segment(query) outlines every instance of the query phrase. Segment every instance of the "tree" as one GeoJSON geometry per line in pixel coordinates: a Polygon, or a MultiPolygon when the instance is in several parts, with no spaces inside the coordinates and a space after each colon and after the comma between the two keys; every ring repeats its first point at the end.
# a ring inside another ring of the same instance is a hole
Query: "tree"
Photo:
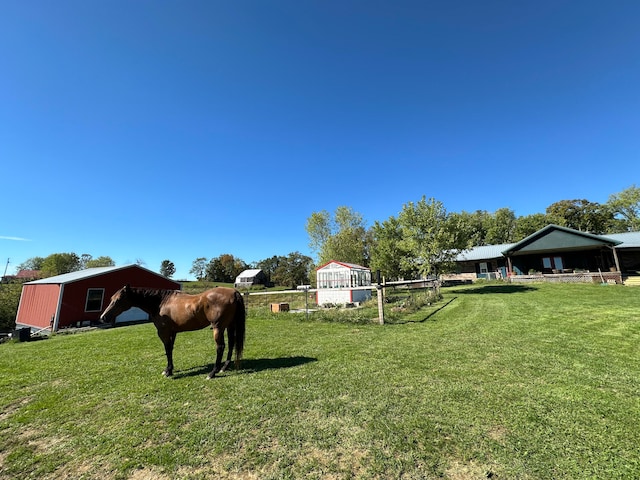
{"type": "Polygon", "coordinates": [[[602,234],[608,231],[613,221],[613,214],[608,206],[604,206],[598,203],[594,203],[584,199],[577,199],[573,200],[564,200],[556,202],[547,207],[546,212],[547,216],[551,223],[570,228],[595,234],[602,234]]]}
{"type": "Polygon", "coordinates": [[[310,275],[313,263],[312,258],[304,255],[297,251],[291,253],[286,257],[282,257],[273,275],[273,282],[279,285],[295,288],[296,286],[309,284],[310,280],[310,275]]]}
{"type": "Polygon", "coordinates": [[[615,218],[621,220],[621,228],[618,228],[619,231],[640,231],[640,187],[636,187],[635,184],[630,187],[616,194],[611,195],[608,200],[607,204],[610,208],[615,218]]]}
{"type": "Polygon", "coordinates": [[[84,268],[88,268],[105,267],[115,266],[115,262],[111,257],[107,256],[102,256],[95,258],[91,258],[84,263],[84,268]]]}
{"type": "Polygon", "coordinates": [[[262,260],[256,263],[256,268],[261,269],[265,275],[268,282],[274,282],[273,277],[281,262],[285,261],[285,257],[279,256],[272,256],[272,257],[262,260]]]}
{"type": "Polygon", "coordinates": [[[44,259],[40,270],[44,277],[49,277],[68,273],[80,270],[81,268],[81,264],[80,259],[76,253],[56,253],[50,255],[44,259]]]}
{"type": "Polygon", "coordinates": [[[0,284],[0,331],[5,331],[14,329],[16,325],[15,321],[22,289],[22,284],[0,284]]]}
{"type": "Polygon", "coordinates": [[[472,213],[464,211],[460,213],[452,212],[449,216],[449,221],[456,225],[458,232],[459,238],[464,241],[465,245],[469,247],[474,246],[481,246],[487,244],[487,230],[492,222],[491,214],[483,210],[477,210],[472,213]]]}
{"type": "Polygon", "coordinates": [[[401,245],[402,233],[398,219],[392,216],[382,223],[375,221],[371,231],[372,240],[371,245],[371,259],[370,266],[373,272],[380,270],[385,277],[389,279],[399,279],[412,274],[404,269],[402,259],[406,257],[407,252],[402,249],[401,245]]]}
{"type": "Polygon", "coordinates": [[[205,276],[207,263],[207,259],[204,257],[199,257],[192,262],[192,267],[189,273],[195,276],[198,281],[204,280],[205,276]]]}
{"type": "Polygon", "coordinates": [[[400,247],[409,254],[402,259],[402,268],[409,271],[413,271],[424,276],[436,273],[439,268],[446,268],[453,260],[457,254],[460,240],[456,233],[452,223],[448,221],[447,213],[442,203],[432,198],[427,201],[424,196],[418,203],[410,202],[404,205],[398,219],[401,231],[400,247]]]}
{"type": "Polygon", "coordinates": [[[176,269],[174,263],[169,260],[163,260],[160,267],[160,274],[164,276],[164,277],[171,278],[175,273],[176,269]]]}
{"type": "Polygon", "coordinates": [[[341,206],[336,209],[333,217],[326,211],[314,212],[307,221],[306,228],[310,240],[309,247],[317,253],[318,263],[322,264],[332,260],[337,260],[367,266],[369,262],[370,235],[365,226],[363,218],[360,214],[345,206],[341,206]]]}
{"type": "Polygon", "coordinates": [[[487,229],[485,241],[487,245],[497,245],[512,242],[515,236],[516,222],[516,217],[514,212],[508,208],[500,208],[490,218],[489,225],[487,229]]]}
{"type": "Polygon", "coordinates": [[[223,254],[218,257],[211,259],[206,268],[206,278],[208,281],[228,283],[233,283],[238,275],[247,268],[247,264],[243,261],[230,254],[223,254]]]}
{"type": "Polygon", "coordinates": [[[17,266],[17,271],[24,270],[38,270],[36,271],[42,270],[42,266],[44,262],[45,258],[36,256],[28,259],[24,262],[17,266]]]}
{"type": "Polygon", "coordinates": [[[539,213],[518,217],[516,221],[516,226],[514,234],[513,242],[518,242],[548,225],[550,223],[545,214],[539,213]]]}

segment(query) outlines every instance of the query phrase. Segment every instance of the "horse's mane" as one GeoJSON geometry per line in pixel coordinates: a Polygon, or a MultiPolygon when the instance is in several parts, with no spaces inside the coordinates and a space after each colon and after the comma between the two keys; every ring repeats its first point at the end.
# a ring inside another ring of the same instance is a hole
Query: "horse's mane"
{"type": "Polygon", "coordinates": [[[162,302],[169,297],[174,295],[184,293],[178,290],[162,289],[157,289],[137,287],[132,287],[131,290],[145,299],[153,298],[154,299],[158,298],[162,302]]]}

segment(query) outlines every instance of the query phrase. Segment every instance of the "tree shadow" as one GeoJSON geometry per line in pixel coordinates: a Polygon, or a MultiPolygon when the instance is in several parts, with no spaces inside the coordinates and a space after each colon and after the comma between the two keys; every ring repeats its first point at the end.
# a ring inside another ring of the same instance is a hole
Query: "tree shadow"
{"type": "MultiPolygon", "coordinates": [[[[239,369],[236,370],[232,362],[226,372],[236,372],[240,374],[250,374],[268,370],[273,370],[297,367],[309,363],[317,361],[317,358],[298,356],[292,357],[253,359],[246,359],[241,361],[239,369]]],[[[214,363],[204,366],[196,367],[189,369],[175,372],[172,378],[176,379],[195,376],[208,375],[214,367],[214,363]]],[[[226,374],[224,372],[218,375],[223,376],[226,374]]]]}
{"type": "Polygon", "coordinates": [[[537,290],[537,288],[531,285],[513,284],[507,284],[503,285],[486,285],[475,287],[452,290],[449,292],[459,294],[501,294],[520,293],[537,290]]]}

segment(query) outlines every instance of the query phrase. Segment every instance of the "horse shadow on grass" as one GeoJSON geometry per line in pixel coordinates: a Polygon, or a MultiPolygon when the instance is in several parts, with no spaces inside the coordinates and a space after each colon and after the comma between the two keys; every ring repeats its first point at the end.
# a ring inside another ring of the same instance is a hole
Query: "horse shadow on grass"
{"type": "Polygon", "coordinates": [[[521,293],[538,290],[537,288],[531,285],[513,284],[506,284],[504,285],[486,285],[467,288],[463,288],[452,290],[449,292],[459,294],[504,294],[521,293]]]}
{"type": "MultiPolygon", "coordinates": [[[[232,362],[228,369],[227,373],[252,374],[268,370],[273,370],[297,367],[309,363],[318,361],[317,358],[301,356],[296,356],[292,357],[271,358],[251,359],[243,359],[240,363],[240,367],[236,370],[232,362]]],[[[172,378],[177,379],[187,377],[206,375],[213,369],[214,363],[211,364],[175,372],[172,378]]],[[[218,374],[222,378],[226,373],[218,374]]]]}

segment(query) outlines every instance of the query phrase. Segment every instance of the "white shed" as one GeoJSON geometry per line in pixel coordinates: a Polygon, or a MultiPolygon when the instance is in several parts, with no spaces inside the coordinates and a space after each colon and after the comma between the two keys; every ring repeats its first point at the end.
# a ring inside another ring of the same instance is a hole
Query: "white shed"
{"type": "Polygon", "coordinates": [[[266,274],[260,269],[246,269],[236,277],[234,284],[235,288],[239,288],[241,287],[246,288],[250,287],[254,285],[266,285],[267,281],[266,274]]]}
{"type": "Polygon", "coordinates": [[[333,260],[316,269],[317,283],[317,305],[336,304],[359,303],[371,299],[371,289],[366,287],[371,287],[371,272],[369,268],[358,265],[333,260]]]}

